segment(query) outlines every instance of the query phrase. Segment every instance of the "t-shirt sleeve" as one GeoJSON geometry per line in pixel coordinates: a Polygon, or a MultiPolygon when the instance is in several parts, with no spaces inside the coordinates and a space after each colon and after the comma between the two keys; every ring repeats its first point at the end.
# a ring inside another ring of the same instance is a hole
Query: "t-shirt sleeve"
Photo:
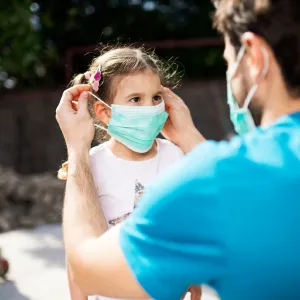
{"type": "Polygon", "coordinates": [[[217,144],[213,142],[206,142],[201,145],[157,180],[156,184],[152,186],[141,200],[138,207],[128,219],[121,225],[120,240],[121,248],[132,271],[141,285],[150,296],[155,299],[179,299],[191,284],[207,283],[218,278],[222,272],[225,261],[225,257],[221,240],[223,224],[218,204],[218,190],[214,170],[216,158],[212,154],[217,152],[217,144]]]}

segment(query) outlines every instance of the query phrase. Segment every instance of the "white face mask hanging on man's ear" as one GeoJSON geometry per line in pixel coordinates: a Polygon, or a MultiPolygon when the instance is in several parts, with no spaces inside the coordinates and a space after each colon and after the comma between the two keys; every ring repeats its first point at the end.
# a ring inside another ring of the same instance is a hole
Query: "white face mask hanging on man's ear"
{"type": "Polygon", "coordinates": [[[240,135],[247,133],[254,130],[256,126],[255,125],[251,112],[249,110],[249,105],[260,84],[266,76],[269,70],[269,57],[267,52],[265,48],[262,48],[262,52],[264,57],[264,68],[258,81],[253,85],[249,91],[242,107],[240,108],[238,103],[233,94],[231,86],[231,82],[246,51],[246,47],[242,46],[237,56],[237,59],[232,69],[227,72],[227,100],[230,110],[230,118],[234,126],[236,132],[240,135]]]}

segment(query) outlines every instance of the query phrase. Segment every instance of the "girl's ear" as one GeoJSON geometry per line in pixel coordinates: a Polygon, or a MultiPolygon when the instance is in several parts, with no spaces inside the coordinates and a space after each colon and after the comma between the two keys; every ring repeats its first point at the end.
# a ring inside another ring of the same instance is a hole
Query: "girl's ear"
{"type": "Polygon", "coordinates": [[[107,125],[110,121],[111,117],[111,110],[104,104],[99,101],[98,101],[94,103],[94,106],[93,106],[96,118],[102,122],[103,123],[107,125]]]}

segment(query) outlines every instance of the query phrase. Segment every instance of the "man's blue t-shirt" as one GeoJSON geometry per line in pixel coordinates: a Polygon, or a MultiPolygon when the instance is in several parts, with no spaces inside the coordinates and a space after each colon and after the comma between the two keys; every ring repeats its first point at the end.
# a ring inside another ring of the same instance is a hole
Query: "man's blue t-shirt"
{"type": "Polygon", "coordinates": [[[130,218],[122,224],[120,235],[120,242],[123,253],[138,281],[152,298],[162,300],[178,300],[190,285],[207,283],[214,288],[223,300],[274,300],[279,299],[300,300],[300,113],[282,117],[277,123],[266,129],[258,129],[242,138],[238,137],[229,142],[206,142],[200,145],[153,185],[130,218]]]}

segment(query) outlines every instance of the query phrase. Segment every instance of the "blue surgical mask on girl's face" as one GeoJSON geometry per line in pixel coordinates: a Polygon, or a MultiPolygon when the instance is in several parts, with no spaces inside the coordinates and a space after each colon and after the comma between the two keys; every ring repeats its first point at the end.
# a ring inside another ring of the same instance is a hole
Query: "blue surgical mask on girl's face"
{"type": "Polygon", "coordinates": [[[165,106],[163,102],[155,106],[131,106],[115,105],[109,106],[95,95],[91,93],[90,94],[94,97],[110,108],[112,112],[110,121],[106,128],[103,128],[98,125],[94,125],[107,131],[109,135],[113,137],[133,151],[140,153],[147,153],[151,148],[155,139],[161,131],[169,115],[165,111],[165,106]]]}
{"type": "Polygon", "coordinates": [[[248,93],[246,98],[242,107],[240,109],[238,102],[234,97],[231,85],[232,78],[233,78],[244,55],[246,50],[245,46],[242,46],[238,54],[237,59],[234,65],[231,70],[227,72],[227,100],[230,110],[230,118],[234,126],[236,132],[240,135],[245,134],[254,130],[256,126],[250,111],[248,107],[260,83],[264,79],[268,72],[269,68],[269,58],[266,50],[262,47],[262,52],[264,56],[265,65],[261,75],[257,83],[254,84],[248,93]]]}

